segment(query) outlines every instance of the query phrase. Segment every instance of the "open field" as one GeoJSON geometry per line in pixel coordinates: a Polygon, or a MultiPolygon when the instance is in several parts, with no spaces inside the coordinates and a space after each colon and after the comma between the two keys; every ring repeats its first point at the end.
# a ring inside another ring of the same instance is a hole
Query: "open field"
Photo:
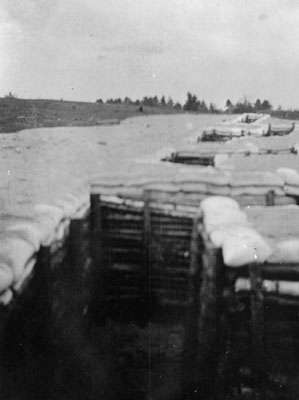
{"type": "Polygon", "coordinates": [[[157,152],[164,148],[175,148],[183,144],[193,130],[220,120],[222,116],[184,115],[150,116],[125,120],[119,125],[104,127],[76,127],[42,128],[0,135],[0,170],[1,174],[0,195],[0,205],[2,214],[26,215],[30,214],[32,206],[37,203],[48,203],[58,199],[75,185],[95,175],[105,173],[111,173],[120,175],[128,171],[138,168],[145,173],[152,166],[146,163],[152,160],[153,156],[157,152]]]}
{"type": "MultiPolygon", "coordinates": [[[[34,204],[39,203],[49,203],[58,199],[75,185],[98,174],[109,173],[116,175],[121,175],[137,168],[146,175],[147,170],[151,168],[151,163],[156,162],[166,153],[185,145],[188,140],[206,127],[223,120],[224,115],[202,115],[182,114],[176,115],[147,116],[123,120],[120,125],[108,126],[42,128],[0,135],[0,172],[1,176],[0,193],[1,215],[29,215],[34,204]]],[[[288,155],[259,157],[254,156],[238,160],[236,157],[236,168],[251,170],[274,170],[280,166],[287,166],[289,162],[288,155]]],[[[294,132],[286,138],[277,138],[269,140],[281,141],[283,145],[296,143],[299,139],[299,133],[297,127],[294,132]]],[[[298,158],[294,156],[292,168],[299,169],[298,158]]],[[[161,167],[161,171],[172,166],[164,163],[161,167]]],[[[270,139],[257,139],[262,141],[270,139]]]]}
{"type": "Polygon", "coordinates": [[[44,127],[73,126],[91,126],[103,124],[109,124],[111,120],[120,121],[129,117],[141,115],[174,113],[175,111],[166,107],[161,110],[161,108],[149,107],[144,106],[141,114],[139,107],[134,105],[116,104],[106,104],[57,100],[36,100],[7,98],[0,98],[0,133],[7,132],[13,132],[25,129],[44,127]]]}

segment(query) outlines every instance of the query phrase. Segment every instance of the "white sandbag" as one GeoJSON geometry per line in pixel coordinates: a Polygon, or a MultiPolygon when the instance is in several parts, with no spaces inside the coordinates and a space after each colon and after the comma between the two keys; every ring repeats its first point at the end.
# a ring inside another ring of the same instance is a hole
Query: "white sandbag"
{"type": "Polygon", "coordinates": [[[249,279],[247,278],[238,278],[235,283],[235,291],[236,293],[244,291],[246,291],[246,292],[251,290],[251,284],[249,279]]]}
{"type": "Polygon", "coordinates": [[[287,185],[285,185],[284,188],[285,193],[290,196],[299,196],[299,186],[287,185]]]}
{"type": "Polygon", "coordinates": [[[55,203],[55,205],[61,208],[63,212],[64,218],[70,218],[75,214],[77,210],[77,205],[69,199],[63,198],[61,199],[55,203]]]}
{"type": "Polygon", "coordinates": [[[38,251],[40,247],[41,242],[45,239],[45,232],[42,228],[41,225],[35,222],[31,221],[23,221],[21,222],[16,222],[12,225],[7,228],[7,232],[12,232],[13,234],[30,243],[34,246],[35,251],[38,251]]]}
{"type": "Polygon", "coordinates": [[[270,263],[298,263],[299,261],[299,239],[293,238],[295,239],[290,239],[281,241],[276,244],[273,254],[269,257],[267,261],[270,263]]]}
{"type": "Polygon", "coordinates": [[[6,237],[4,233],[0,237],[0,263],[6,264],[11,268],[15,283],[20,278],[23,273],[25,267],[28,262],[33,256],[35,252],[34,246],[28,242],[21,239],[17,237],[6,237]]]}
{"type": "Polygon", "coordinates": [[[55,235],[54,240],[60,241],[64,239],[68,233],[69,231],[70,220],[66,219],[65,219],[60,222],[60,224],[56,227],[55,231],[55,235]]]}
{"type": "Polygon", "coordinates": [[[205,229],[208,234],[217,229],[229,226],[247,226],[247,218],[246,214],[242,211],[223,208],[213,213],[204,213],[204,223],[205,229]]]}
{"type": "Polygon", "coordinates": [[[279,281],[278,284],[278,292],[283,295],[286,295],[298,297],[299,295],[299,282],[287,281],[279,281]]]}
{"type": "Polygon", "coordinates": [[[270,191],[275,192],[273,193],[278,196],[282,196],[286,195],[284,189],[276,186],[257,186],[243,185],[245,186],[232,187],[230,192],[232,197],[243,195],[264,195],[266,196],[270,191]]]}
{"type": "MultiPolygon", "coordinates": [[[[217,228],[211,232],[210,231],[209,237],[211,242],[215,248],[221,248],[223,245],[224,241],[228,239],[233,238],[240,234],[240,225],[231,225],[229,226],[217,226],[217,228]]],[[[246,221],[242,227],[242,231],[244,235],[246,230],[247,226],[250,230],[250,227],[246,221]]]]}
{"type": "Polygon", "coordinates": [[[239,210],[240,208],[238,203],[234,200],[228,197],[218,196],[214,196],[210,197],[206,197],[202,202],[201,200],[200,207],[204,214],[209,213],[217,212],[220,210],[225,209],[223,208],[228,209],[239,210]]]}
{"type": "Polygon", "coordinates": [[[11,289],[7,289],[7,290],[0,294],[0,304],[5,306],[8,305],[11,301],[13,297],[13,293],[11,289]]]}
{"type": "MultiPolygon", "coordinates": [[[[281,281],[263,280],[262,285],[262,290],[267,293],[275,293],[286,296],[290,296],[299,297],[299,282],[289,281],[281,281]]],[[[235,292],[247,291],[251,291],[251,283],[249,279],[245,278],[238,278],[235,284],[235,292]]]]}
{"type": "Polygon", "coordinates": [[[208,186],[207,184],[207,195],[213,195],[229,197],[231,195],[231,191],[229,186],[225,186],[213,185],[209,184],[208,186]]]}
{"type": "Polygon", "coordinates": [[[299,186],[299,174],[294,169],[286,168],[278,168],[276,172],[280,175],[285,179],[285,183],[292,186],[299,186]]]}
{"type": "Polygon", "coordinates": [[[1,293],[6,290],[12,285],[14,277],[11,269],[6,263],[0,262],[0,293],[1,293]]]}
{"type": "Polygon", "coordinates": [[[178,184],[177,185],[178,190],[182,191],[186,193],[190,192],[192,193],[196,192],[197,193],[207,193],[207,184],[199,182],[197,182],[189,183],[191,182],[183,183],[182,182],[178,184]]]}
{"type": "Polygon", "coordinates": [[[230,237],[225,239],[222,246],[223,259],[225,264],[232,267],[237,267],[252,263],[263,263],[269,258],[273,251],[269,244],[255,231],[253,229],[245,228],[246,229],[240,228],[239,229],[234,237],[230,237]]]}
{"type": "Polygon", "coordinates": [[[81,207],[84,200],[81,198],[80,193],[67,193],[64,197],[64,199],[71,202],[75,208],[75,210],[77,210],[81,207]]]}
{"type": "Polygon", "coordinates": [[[49,219],[53,220],[54,225],[58,225],[60,221],[64,218],[63,210],[61,208],[54,205],[43,204],[39,204],[34,207],[35,217],[38,219],[42,219],[46,216],[49,219]]]}

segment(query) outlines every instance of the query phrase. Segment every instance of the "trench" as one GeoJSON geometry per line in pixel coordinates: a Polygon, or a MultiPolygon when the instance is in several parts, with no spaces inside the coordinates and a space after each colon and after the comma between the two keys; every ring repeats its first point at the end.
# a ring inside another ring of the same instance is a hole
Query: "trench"
{"type": "Polygon", "coordinates": [[[63,240],[41,248],[33,275],[20,295],[10,306],[0,310],[2,319],[0,335],[1,355],[1,368],[0,389],[4,399],[171,399],[195,398],[197,391],[190,382],[190,372],[195,365],[194,350],[196,343],[197,316],[198,308],[195,283],[199,274],[192,269],[191,244],[194,215],[171,210],[151,207],[147,204],[141,206],[104,203],[99,196],[91,197],[91,208],[83,218],[72,220],[68,233],[63,240]]]}

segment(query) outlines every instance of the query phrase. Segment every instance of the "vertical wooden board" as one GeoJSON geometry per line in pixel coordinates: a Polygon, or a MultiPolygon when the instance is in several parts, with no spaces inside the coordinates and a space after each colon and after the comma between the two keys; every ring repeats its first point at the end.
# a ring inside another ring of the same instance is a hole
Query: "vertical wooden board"
{"type": "Polygon", "coordinates": [[[257,377],[258,391],[257,396],[262,399],[265,395],[266,372],[265,367],[264,331],[264,301],[262,287],[262,269],[260,264],[249,264],[249,275],[251,286],[251,314],[252,336],[254,367],[257,377]]]}

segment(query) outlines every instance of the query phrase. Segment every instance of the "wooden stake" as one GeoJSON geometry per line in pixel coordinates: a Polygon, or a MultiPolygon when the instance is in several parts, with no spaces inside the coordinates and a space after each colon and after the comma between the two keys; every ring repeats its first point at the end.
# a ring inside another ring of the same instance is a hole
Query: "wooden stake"
{"type": "Polygon", "coordinates": [[[254,368],[256,372],[258,381],[258,393],[259,398],[264,399],[265,397],[265,380],[266,374],[265,367],[264,344],[264,306],[262,286],[262,266],[255,263],[249,265],[249,274],[251,286],[251,311],[252,333],[254,368]]]}

